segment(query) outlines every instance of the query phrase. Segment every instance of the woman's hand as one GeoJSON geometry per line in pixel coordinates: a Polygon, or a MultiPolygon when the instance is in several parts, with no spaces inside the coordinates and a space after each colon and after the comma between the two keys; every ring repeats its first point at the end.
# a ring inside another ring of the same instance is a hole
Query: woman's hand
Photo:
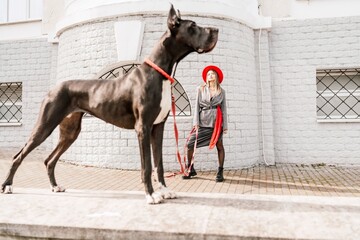
{"type": "Polygon", "coordinates": [[[194,125],[194,129],[197,130],[199,129],[199,125],[194,125]]]}
{"type": "Polygon", "coordinates": [[[223,129],[223,133],[226,134],[227,134],[228,130],[229,129],[223,129]]]}

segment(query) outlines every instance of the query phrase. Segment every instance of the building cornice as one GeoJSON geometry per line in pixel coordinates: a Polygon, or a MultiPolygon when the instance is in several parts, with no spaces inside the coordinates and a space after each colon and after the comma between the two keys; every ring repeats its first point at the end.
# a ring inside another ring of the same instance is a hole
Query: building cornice
{"type": "MultiPolygon", "coordinates": [[[[54,33],[54,37],[58,37],[67,29],[77,25],[92,21],[115,17],[128,16],[134,15],[165,14],[168,12],[170,5],[167,0],[156,0],[152,1],[146,0],[133,1],[127,0],[96,0],[92,1],[82,0],[67,0],[65,3],[65,11],[63,16],[57,23],[56,28],[54,33]]],[[[251,2],[256,4],[256,1],[242,0],[244,1],[227,1],[211,0],[207,1],[181,0],[173,0],[172,2],[175,8],[180,9],[182,15],[187,15],[210,16],[216,18],[231,19],[242,23],[254,29],[267,28],[271,28],[271,18],[259,16],[254,9],[257,10],[257,6],[252,5],[252,11],[248,11],[249,7],[247,3],[251,2]]]]}

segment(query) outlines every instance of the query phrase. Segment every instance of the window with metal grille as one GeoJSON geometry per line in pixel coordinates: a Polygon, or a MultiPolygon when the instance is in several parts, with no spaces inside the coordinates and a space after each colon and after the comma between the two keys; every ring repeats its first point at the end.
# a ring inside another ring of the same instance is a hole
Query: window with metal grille
{"type": "Polygon", "coordinates": [[[323,120],[331,119],[334,120],[349,120],[360,119],[360,68],[353,68],[349,69],[340,69],[318,70],[316,74],[317,86],[317,120],[323,120]]]}
{"type": "MultiPolygon", "coordinates": [[[[179,116],[190,116],[191,114],[191,107],[189,99],[185,91],[179,82],[178,82],[175,77],[175,81],[172,87],[172,92],[175,100],[176,110],[176,115],[179,116]]],[[[132,70],[140,65],[139,63],[126,63],[128,64],[121,63],[123,64],[118,64],[110,66],[109,68],[102,72],[98,74],[97,78],[104,79],[112,79],[126,74],[132,70]]],[[[171,111],[170,114],[172,114],[171,111]]]]}
{"type": "Polygon", "coordinates": [[[7,123],[20,123],[22,119],[22,84],[21,82],[1,83],[0,81],[0,124],[7,123]]]}

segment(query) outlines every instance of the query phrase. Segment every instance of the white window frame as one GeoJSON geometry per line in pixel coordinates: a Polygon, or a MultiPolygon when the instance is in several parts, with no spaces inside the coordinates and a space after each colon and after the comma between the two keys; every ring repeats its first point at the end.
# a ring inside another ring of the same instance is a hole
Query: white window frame
{"type": "MultiPolygon", "coordinates": [[[[0,122],[0,126],[18,126],[22,125],[22,119],[23,108],[22,110],[23,103],[22,99],[23,93],[23,83],[21,82],[1,82],[1,84],[13,84],[19,85],[21,86],[21,90],[20,95],[21,93],[20,100],[18,97],[15,102],[11,101],[13,100],[7,99],[9,101],[2,102],[4,101],[0,101],[0,107],[5,106],[10,107],[15,105],[16,106],[21,107],[21,112],[20,110],[21,117],[20,119],[14,118],[16,120],[11,120],[9,121],[5,119],[1,118],[2,115],[0,115],[0,122]]],[[[0,91],[0,98],[4,94],[8,95],[6,97],[13,94],[15,92],[8,92],[0,91]]]]}
{"type": "MultiPolygon", "coordinates": [[[[23,0],[26,5],[25,7],[26,9],[26,14],[24,18],[17,20],[10,20],[10,4],[11,0],[0,0],[5,2],[6,8],[5,15],[6,15],[4,20],[2,22],[0,19],[0,24],[6,24],[11,23],[24,22],[37,21],[42,19],[42,13],[41,16],[34,16],[36,17],[31,16],[31,9],[32,5],[31,2],[33,0],[23,0]]],[[[41,12],[43,8],[43,1],[40,1],[41,7],[41,12]]],[[[34,4],[33,6],[35,6],[35,2],[34,4]]]]}
{"type": "Polygon", "coordinates": [[[317,111],[317,122],[360,122],[360,67],[346,68],[317,69],[316,74],[316,81],[317,97],[316,101],[317,111]],[[355,103],[349,103],[351,99],[355,103]],[[344,109],[340,109],[342,104],[344,109]],[[324,79],[326,77],[329,79],[324,79]]]}

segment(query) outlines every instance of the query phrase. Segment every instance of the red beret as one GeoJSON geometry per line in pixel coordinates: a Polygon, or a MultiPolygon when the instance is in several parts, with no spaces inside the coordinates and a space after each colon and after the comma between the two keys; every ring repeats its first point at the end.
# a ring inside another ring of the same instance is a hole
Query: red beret
{"type": "Polygon", "coordinates": [[[202,73],[203,80],[206,82],[206,77],[209,70],[212,70],[216,72],[218,76],[219,85],[221,82],[222,84],[223,78],[223,73],[219,67],[212,65],[208,65],[210,66],[205,67],[202,73]]]}

